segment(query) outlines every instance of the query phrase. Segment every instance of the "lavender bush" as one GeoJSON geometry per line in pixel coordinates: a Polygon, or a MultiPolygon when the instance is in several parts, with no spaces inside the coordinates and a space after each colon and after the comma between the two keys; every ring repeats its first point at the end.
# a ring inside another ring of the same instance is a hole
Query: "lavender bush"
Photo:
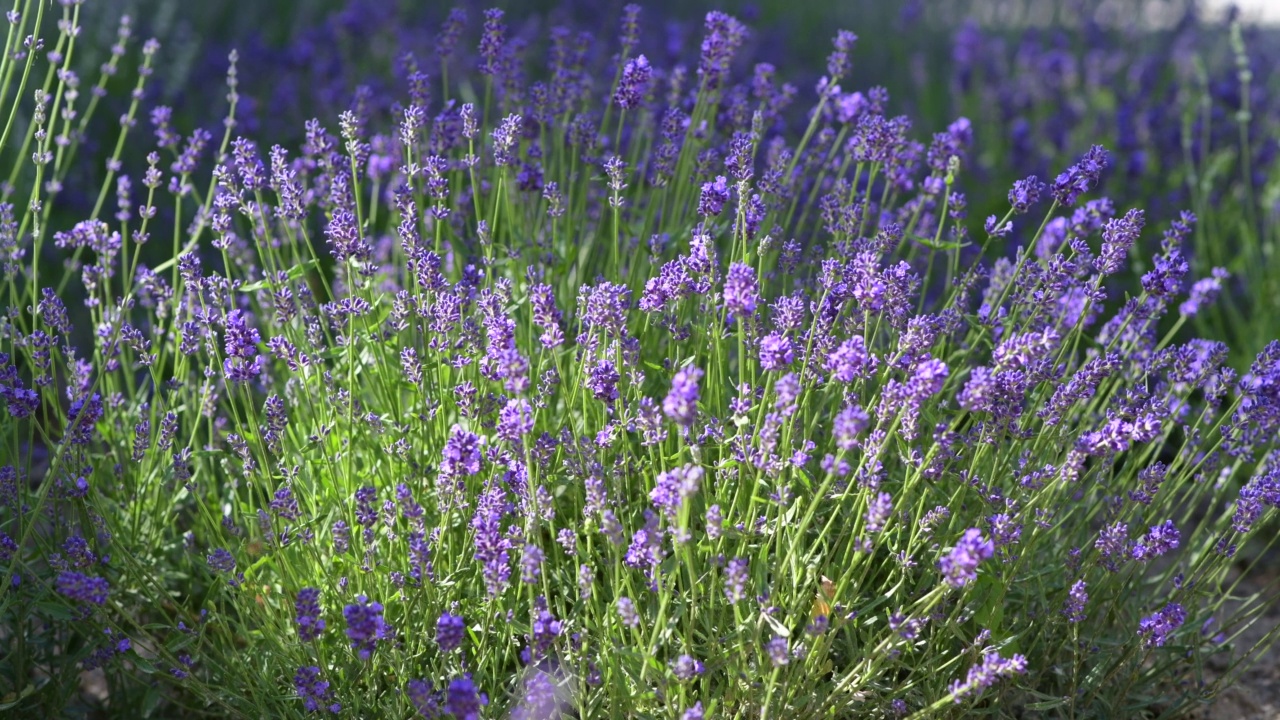
{"type": "Polygon", "coordinates": [[[178,129],[167,106],[142,107],[158,44],[135,46],[128,20],[94,90],[83,94],[72,66],[80,5],[18,2],[0,71],[9,117],[2,146],[13,164],[0,213],[6,311],[0,330],[0,560],[3,564],[1,709],[31,716],[96,711],[114,715],[553,717],[1174,717],[1212,700],[1269,642],[1238,644],[1275,589],[1243,593],[1280,496],[1280,340],[1238,372],[1226,343],[1188,336],[1189,323],[1224,293],[1227,271],[1193,272],[1187,254],[1200,221],[1190,211],[1150,223],[1143,209],[1097,195],[1106,172],[1129,159],[1101,146],[1003,188],[999,214],[969,218],[970,178],[977,127],[963,116],[928,138],[891,111],[886,89],[848,90],[859,39],[841,30],[812,93],[741,55],[751,30],[728,13],[708,13],[698,52],[657,54],[641,41],[645,15],[628,5],[615,38],[559,27],[535,44],[501,10],[450,13],[429,56],[406,56],[394,100],[361,91],[338,117],[307,121],[301,146],[260,145],[238,127],[239,56],[230,55],[226,116],[218,131],[178,129]],[[93,210],[60,226],[55,209],[98,102],[122,62],[138,63],[137,79],[93,210]],[[59,15],[54,41],[24,40],[59,15]]]}

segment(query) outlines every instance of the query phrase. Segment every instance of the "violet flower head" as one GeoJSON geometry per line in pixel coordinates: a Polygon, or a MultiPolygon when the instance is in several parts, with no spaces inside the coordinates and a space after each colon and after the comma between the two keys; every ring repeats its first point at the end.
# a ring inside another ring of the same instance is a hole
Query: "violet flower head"
{"type": "Polygon", "coordinates": [[[1093,145],[1080,160],[1058,176],[1052,184],[1051,193],[1058,203],[1067,207],[1073,206],[1081,194],[1088,192],[1098,183],[1102,173],[1109,164],[1109,159],[1106,151],[1102,146],[1093,145]]]}
{"type": "Polygon", "coordinates": [[[606,359],[601,359],[590,367],[585,383],[585,387],[592,392],[593,396],[604,402],[611,403],[618,399],[619,395],[617,384],[621,377],[613,363],[606,359]]]}
{"type": "Polygon", "coordinates": [[[1063,610],[1063,614],[1070,623],[1078,623],[1086,619],[1085,606],[1088,601],[1087,586],[1085,581],[1081,579],[1076,581],[1070,588],[1063,610]]]}
{"type": "Polygon", "coordinates": [[[458,425],[454,425],[442,451],[441,472],[449,477],[457,477],[473,475],[477,474],[480,470],[482,459],[481,449],[483,442],[479,436],[464,429],[458,425]]]}
{"type": "Polygon", "coordinates": [[[1032,175],[1020,180],[1016,181],[1009,193],[1008,199],[1015,214],[1024,214],[1037,203],[1046,187],[1038,177],[1032,175]]]}
{"type": "Polygon", "coordinates": [[[633,2],[624,6],[619,39],[623,56],[628,56],[638,43],[639,39],[639,30],[638,17],[641,11],[641,7],[633,2]]]}
{"type": "Polygon", "coordinates": [[[1189,293],[1188,299],[1179,305],[1179,311],[1182,316],[1194,317],[1204,308],[1214,303],[1221,292],[1224,281],[1230,276],[1227,270],[1217,267],[1212,270],[1211,275],[1196,282],[1192,287],[1189,293]]]}
{"type": "Polygon", "coordinates": [[[262,373],[264,361],[257,351],[257,346],[261,339],[258,331],[254,328],[250,327],[244,313],[237,309],[231,311],[226,318],[225,348],[226,356],[223,365],[224,374],[229,382],[247,382],[256,378],[262,373]]]}
{"type": "Polygon", "coordinates": [[[964,534],[951,551],[939,561],[939,567],[949,585],[958,589],[977,579],[977,568],[982,561],[991,558],[994,553],[994,542],[983,536],[982,531],[976,528],[969,528],[964,534]]]}
{"type": "Polygon", "coordinates": [[[1180,534],[1173,520],[1169,520],[1162,524],[1152,526],[1149,532],[1133,544],[1131,552],[1134,559],[1140,562],[1144,562],[1172,551],[1179,547],[1180,539],[1180,534]]]}
{"type": "Polygon", "coordinates": [[[1100,252],[1095,265],[1099,274],[1104,276],[1114,274],[1120,271],[1131,247],[1135,244],[1144,224],[1144,212],[1133,208],[1121,218],[1114,218],[1106,222],[1102,230],[1103,240],[1100,252]]]}
{"type": "Polygon", "coordinates": [[[726,568],[724,593],[729,603],[737,603],[747,597],[747,585],[749,577],[749,560],[745,558],[735,558],[730,560],[726,568]]]}
{"type": "Polygon", "coordinates": [[[479,49],[481,60],[479,71],[484,75],[491,76],[498,74],[501,63],[500,56],[504,48],[505,42],[506,25],[503,21],[504,14],[502,10],[494,8],[484,11],[484,27],[479,49]]]}
{"type": "Polygon", "coordinates": [[[775,636],[766,643],[765,650],[771,664],[775,667],[780,667],[788,664],[790,660],[789,644],[787,638],[780,636],[775,636]]]}
{"type": "Polygon", "coordinates": [[[748,265],[736,262],[730,265],[724,284],[723,295],[724,306],[727,312],[734,317],[743,316],[749,316],[754,313],[758,302],[758,286],[754,270],[748,265]]]}
{"type": "Polygon", "coordinates": [[[1186,612],[1182,605],[1175,603],[1170,603],[1157,612],[1142,619],[1139,624],[1138,634],[1143,640],[1144,647],[1161,647],[1165,645],[1170,635],[1183,625],[1186,619],[1186,612]]]}
{"type": "Polygon", "coordinates": [[[637,628],[640,622],[640,618],[633,601],[628,597],[623,596],[618,598],[616,602],[616,606],[617,612],[622,623],[625,627],[632,628],[637,628]]]}
{"type": "Polygon", "coordinates": [[[866,411],[855,402],[851,402],[836,415],[833,426],[833,434],[837,448],[847,452],[857,448],[859,443],[858,436],[869,427],[870,419],[866,411]]]}
{"type": "Polygon", "coordinates": [[[470,673],[451,681],[446,692],[445,711],[451,714],[457,720],[480,720],[482,707],[488,705],[488,698],[478,690],[470,675],[470,673]]]}
{"type": "Polygon", "coordinates": [[[643,100],[643,97],[652,76],[652,69],[648,59],[642,54],[626,62],[613,100],[622,110],[629,110],[639,107],[643,100]]]}
{"type": "Polygon", "coordinates": [[[699,382],[704,374],[702,370],[695,366],[689,366],[678,371],[673,378],[670,390],[663,401],[663,412],[677,424],[687,427],[692,425],[697,416],[697,405],[699,397],[699,382]]]}
{"type": "Polygon", "coordinates": [[[349,604],[344,608],[343,615],[347,626],[346,633],[352,647],[358,651],[359,658],[367,661],[371,656],[378,640],[389,639],[393,634],[393,630],[383,619],[383,606],[376,602],[369,603],[366,596],[361,595],[356,598],[357,603],[349,604]]]}
{"type": "Polygon", "coordinates": [[[497,434],[502,438],[511,442],[517,442],[533,431],[534,424],[533,407],[528,401],[521,398],[515,398],[508,401],[499,414],[497,429],[497,434]]]}
{"type": "Polygon", "coordinates": [[[970,668],[964,680],[956,680],[951,686],[951,692],[955,702],[959,703],[969,696],[974,695],[1002,680],[1013,676],[1025,674],[1027,669],[1027,662],[1024,656],[1015,654],[1008,658],[1003,658],[994,650],[988,650],[984,653],[981,661],[970,668]]]}
{"type": "Polygon", "coordinates": [[[850,69],[850,55],[858,38],[854,33],[846,30],[838,30],[836,36],[833,40],[834,50],[827,58],[827,72],[831,81],[837,81],[845,75],[850,69]]]}
{"type": "Polygon", "coordinates": [[[774,371],[783,369],[794,361],[794,353],[790,339],[784,335],[774,333],[764,337],[760,342],[759,353],[761,367],[766,371],[774,371]]]}
{"type": "Polygon", "coordinates": [[[466,630],[463,618],[444,611],[439,617],[436,627],[436,643],[441,653],[448,653],[460,647],[464,639],[466,630]]]}
{"type": "Polygon", "coordinates": [[[688,464],[659,474],[650,495],[651,501],[670,518],[674,519],[685,502],[698,492],[705,472],[700,465],[688,464]]]}
{"type": "Polygon", "coordinates": [[[456,46],[466,22],[466,10],[461,7],[453,7],[436,37],[435,48],[438,57],[443,64],[450,58],[456,46]]]}
{"type": "Polygon", "coordinates": [[[329,682],[320,679],[320,668],[316,666],[305,666],[298,669],[294,678],[295,689],[299,697],[303,698],[305,710],[310,713],[324,711],[335,714],[341,711],[341,705],[335,702],[329,682]]]}
{"type": "Polygon", "coordinates": [[[714,181],[704,183],[701,189],[697,211],[699,215],[703,217],[719,215],[730,198],[730,192],[726,176],[717,176],[714,181]]]}
{"type": "Polygon", "coordinates": [[[855,335],[842,343],[829,353],[824,361],[824,367],[830,372],[835,379],[843,383],[850,383],[866,377],[875,366],[875,358],[868,353],[862,336],[855,335]]]}
{"type": "Polygon", "coordinates": [[[320,591],[315,588],[303,588],[298,594],[295,602],[296,616],[300,641],[309,642],[317,639],[326,627],[325,621],[321,618],[321,608],[319,603],[320,591]]]}
{"type": "Polygon", "coordinates": [[[109,590],[109,583],[105,579],[72,571],[64,571],[58,574],[55,584],[58,593],[78,603],[91,603],[97,605],[105,604],[109,590]]]}
{"type": "Polygon", "coordinates": [[[719,11],[711,11],[706,16],[704,25],[705,33],[701,48],[701,56],[698,72],[707,88],[714,89],[718,87],[728,73],[733,56],[746,37],[747,28],[735,18],[719,11]]]}
{"type": "Polygon", "coordinates": [[[893,498],[888,492],[881,492],[871,499],[865,515],[867,532],[874,534],[881,532],[892,514],[893,506],[893,498]]]}
{"type": "Polygon", "coordinates": [[[223,548],[217,548],[207,556],[207,564],[210,569],[216,572],[225,573],[229,573],[233,572],[236,566],[236,561],[230,552],[223,548]]]}

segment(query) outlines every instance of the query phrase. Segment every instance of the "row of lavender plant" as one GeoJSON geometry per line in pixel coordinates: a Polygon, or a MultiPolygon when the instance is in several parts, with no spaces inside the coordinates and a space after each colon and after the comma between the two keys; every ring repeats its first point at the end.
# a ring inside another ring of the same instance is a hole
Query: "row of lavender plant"
{"type": "Polygon", "coordinates": [[[1280,414],[1280,343],[1238,375],[1222,342],[1183,339],[1182,327],[1222,291],[1222,273],[1192,278],[1182,253],[1195,217],[1144,230],[1144,212],[1088,196],[1113,157],[1099,146],[1053,177],[1016,182],[1006,211],[971,239],[963,179],[974,129],[966,119],[921,142],[907,118],[886,116],[887,91],[845,92],[856,37],[840,31],[804,128],[785,121],[798,92],[765,63],[741,77],[732,63],[749,30],[729,14],[709,13],[696,65],[658,67],[637,43],[639,8],[628,6],[613,60],[588,65],[588,37],[554,29],[548,77],[525,79],[500,10],[484,12],[477,67],[451,63],[464,18],[455,12],[436,38],[438,77],[411,69],[392,124],[358,97],[333,128],[312,120],[301,148],[261,147],[236,132],[237,58],[232,55],[224,133],[178,133],[163,107],[150,111],[155,137],[128,136],[134,105],[116,144],[154,144],[142,174],[111,176],[91,217],[58,230],[47,219],[77,144],[78,80],[69,69],[80,5],[63,3],[56,53],[19,51],[45,4],[16,8],[0,78],[21,78],[10,113],[35,106],[13,182],[32,196],[1,205],[8,311],[3,329],[0,518],[7,709],[52,712],[96,702],[115,712],[505,717],[959,716],[972,711],[1106,717],[1181,713],[1214,696],[1259,650],[1234,644],[1270,598],[1240,595],[1237,551],[1280,500],[1280,469],[1271,458],[1280,414]],[[1114,295],[1142,234],[1164,234],[1134,297],[1114,295]],[[166,243],[172,256],[150,267],[141,261],[147,243],[166,243]],[[73,315],[92,325],[92,345],[77,346],[73,315]],[[39,94],[27,82],[38,61],[49,67],[39,94]],[[66,307],[80,285],[86,310],[66,307]]]}

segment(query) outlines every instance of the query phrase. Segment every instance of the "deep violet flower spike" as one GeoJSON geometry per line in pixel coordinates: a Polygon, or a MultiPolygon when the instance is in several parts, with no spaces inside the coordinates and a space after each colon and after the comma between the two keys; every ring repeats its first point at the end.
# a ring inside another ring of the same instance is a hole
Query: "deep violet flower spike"
{"type": "Polygon", "coordinates": [[[1186,619],[1186,612],[1182,605],[1175,603],[1171,603],[1162,609],[1151,615],[1144,617],[1139,624],[1138,635],[1142,637],[1144,646],[1149,647],[1161,647],[1165,645],[1170,635],[1183,625],[1186,619]]]}
{"type": "Polygon", "coordinates": [[[1086,582],[1082,579],[1076,581],[1070,588],[1063,610],[1063,614],[1070,623],[1078,623],[1086,619],[1085,608],[1088,598],[1086,582]]]}
{"type": "Polygon", "coordinates": [[[465,623],[462,617],[444,611],[439,617],[436,628],[436,643],[441,653],[448,653],[460,648],[466,633],[465,623]]]}
{"type": "Polygon", "coordinates": [[[359,658],[367,661],[371,656],[378,640],[387,639],[393,635],[393,631],[383,618],[383,606],[376,602],[370,603],[365,595],[356,597],[356,603],[349,604],[344,608],[343,615],[347,626],[346,633],[352,647],[358,651],[359,658]]]}
{"type": "Polygon", "coordinates": [[[976,528],[969,528],[954,547],[939,561],[939,567],[946,580],[952,587],[959,588],[977,579],[977,568],[982,561],[991,558],[994,553],[994,545],[991,540],[983,536],[982,531],[976,528]]]}
{"type": "Polygon", "coordinates": [[[952,682],[951,691],[954,700],[958,703],[970,696],[974,695],[1004,679],[1026,673],[1027,663],[1025,656],[1015,654],[1008,658],[1003,658],[995,650],[988,650],[984,654],[981,661],[970,668],[965,679],[952,682]]]}
{"type": "Polygon", "coordinates": [[[693,366],[680,369],[673,378],[670,391],[663,401],[663,412],[676,423],[686,427],[692,425],[697,415],[697,405],[699,397],[699,382],[704,374],[702,370],[693,366]]]}
{"type": "Polygon", "coordinates": [[[109,590],[109,583],[103,578],[87,575],[72,571],[62,571],[56,579],[56,586],[58,593],[74,601],[81,603],[91,603],[97,605],[105,604],[109,590]]]}
{"type": "Polygon", "coordinates": [[[697,212],[702,217],[719,215],[730,198],[728,182],[725,176],[717,176],[714,181],[707,182],[702,185],[697,212]]]}
{"type": "Polygon", "coordinates": [[[320,617],[321,611],[319,601],[320,591],[315,588],[303,588],[298,594],[295,604],[299,638],[304,642],[309,642],[317,639],[326,627],[325,621],[320,617]]]}
{"type": "Polygon", "coordinates": [[[1060,204],[1067,207],[1073,206],[1081,194],[1088,192],[1098,183],[1102,173],[1109,164],[1108,154],[1102,146],[1093,145],[1080,160],[1058,176],[1052,184],[1051,192],[1055,200],[1060,204]]]}
{"type": "Polygon", "coordinates": [[[484,11],[484,27],[479,49],[481,59],[480,70],[481,74],[488,76],[497,75],[501,64],[500,56],[504,48],[505,42],[506,26],[503,20],[504,14],[502,10],[494,8],[484,11]]]}
{"type": "Polygon", "coordinates": [[[754,313],[758,302],[758,286],[754,270],[748,265],[735,262],[730,266],[724,283],[723,298],[725,309],[733,316],[749,316],[754,313]]]}
{"type": "Polygon", "coordinates": [[[652,76],[652,69],[648,59],[642,54],[626,62],[613,100],[624,110],[630,110],[640,106],[645,92],[652,76]]]}
{"type": "Polygon", "coordinates": [[[481,708],[488,704],[488,698],[478,690],[470,675],[468,674],[450,681],[446,694],[445,711],[451,714],[457,720],[480,720],[481,714],[481,708]]]}

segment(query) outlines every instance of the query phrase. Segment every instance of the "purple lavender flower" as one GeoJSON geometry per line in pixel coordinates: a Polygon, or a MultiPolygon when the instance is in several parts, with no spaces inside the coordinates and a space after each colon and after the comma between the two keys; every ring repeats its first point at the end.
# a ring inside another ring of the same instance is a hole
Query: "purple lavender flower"
{"type": "Polygon", "coordinates": [[[1137,240],[1144,223],[1144,213],[1140,210],[1135,209],[1127,212],[1123,218],[1108,220],[1103,228],[1103,241],[1099,255],[1095,265],[1099,274],[1104,276],[1114,274],[1121,269],[1129,250],[1137,240]]]}
{"type": "Polygon", "coordinates": [[[692,425],[697,416],[697,404],[699,397],[699,381],[704,375],[703,371],[695,366],[689,366],[678,371],[673,378],[670,390],[664,399],[662,407],[665,414],[678,424],[687,427],[692,425]]]}
{"type": "Polygon", "coordinates": [[[699,215],[705,217],[719,215],[730,198],[729,189],[726,177],[722,176],[717,176],[714,181],[703,183],[697,210],[699,215]]]}
{"type": "Polygon", "coordinates": [[[305,711],[311,713],[323,710],[335,714],[341,711],[341,705],[334,701],[329,682],[320,679],[320,668],[316,666],[305,666],[299,668],[295,675],[294,682],[296,691],[299,697],[303,698],[305,711]]]}
{"type": "Polygon", "coordinates": [[[669,666],[673,674],[679,682],[688,682],[697,676],[702,675],[705,671],[705,664],[688,654],[682,654],[675,660],[670,662],[669,666]]]}
{"type": "Polygon", "coordinates": [[[978,693],[1003,679],[1026,673],[1027,663],[1025,656],[1015,654],[1008,658],[1002,658],[996,650],[987,650],[983,655],[981,662],[971,667],[965,679],[953,681],[951,688],[952,698],[958,703],[970,696],[978,693]]]}
{"type": "Polygon", "coordinates": [[[1198,281],[1192,286],[1187,300],[1180,304],[1179,309],[1180,314],[1187,317],[1194,317],[1204,308],[1214,303],[1221,291],[1225,280],[1230,276],[1225,269],[1218,267],[1212,270],[1211,275],[1198,281]]]}
{"type": "Polygon", "coordinates": [[[466,674],[451,681],[447,690],[444,709],[458,720],[480,720],[481,708],[488,704],[488,697],[479,692],[470,675],[466,674]]]}
{"type": "Polygon", "coordinates": [[[685,502],[698,492],[704,473],[702,466],[694,464],[689,464],[659,474],[650,495],[652,502],[670,518],[674,519],[685,502]]]}
{"type": "Polygon", "coordinates": [[[484,11],[484,28],[480,44],[479,51],[481,58],[480,72],[487,76],[493,76],[498,74],[501,63],[499,57],[504,48],[505,40],[506,26],[503,22],[504,12],[495,8],[484,11]]]}
{"type": "Polygon", "coordinates": [[[1134,543],[1131,553],[1133,558],[1140,562],[1144,562],[1167,553],[1178,548],[1180,540],[1180,534],[1172,519],[1162,524],[1152,526],[1147,534],[1134,543]]]}
{"type": "Polygon", "coordinates": [[[1033,175],[1024,179],[1016,181],[1010,191],[1008,198],[1013,210],[1017,214],[1024,214],[1039,201],[1041,194],[1046,188],[1043,182],[1037,177],[1033,175]]]}
{"type": "Polygon", "coordinates": [[[850,402],[835,417],[833,427],[833,434],[837,448],[847,452],[857,448],[859,444],[858,436],[868,427],[870,418],[866,412],[858,404],[850,402]]]}
{"type": "Polygon", "coordinates": [[[1074,205],[1080,195],[1091,190],[1097,183],[1109,162],[1106,150],[1102,146],[1095,145],[1090,148],[1080,160],[1058,176],[1053,183],[1051,190],[1053,196],[1058,203],[1068,207],[1074,205]]]}
{"type": "Polygon", "coordinates": [[[529,401],[519,398],[515,398],[508,401],[499,414],[497,432],[500,437],[514,443],[519,441],[525,436],[532,432],[534,424],[533,409],[529,401]]]}
{"type": "Polygon", "coordinates": [[[59,573],[56,582],[56,589],[62,595],[76,602],[100,605],[105,604],[109,590],[109,583],[103,578],[87,575],[72,571],[64,571],[59,573]]]}
{"type": "Polygon", "coordinates": [[[1183,625],[1186,619],[1186,612],[1182,605],[1175,603],[1169,603],[1164,608],[1149,616],[1143,617],[1139,624],[1138,634],[1143,639],[1144,647],[1163,647],[1171,634],[1183,625]]]}
{"type": "Polygon", "coordinates": [[[613,100],[624,110],[629,110],[640,106],[645,91],[652,75],[652,71],[649,60],[642,54],[628,61],[625,66],[613,100]]]}
{"type": "Polygon", "coordinates": [[[1071,587],[1062,612],[1069,622],[1078,623],[1086,619],[1085,606],[1088,601],[1087,586],[1085,581],[1081,579],[1076,581],[1071,587]]]}
{"type": "Polygon", "coordinates": [[[229,382],[246,382],[254,379],[260,375],[264,366],[264,361],[257,351],[257,346],[260,341],[259,331],[249,326],[243,313],[239,309],[229,312],[226,319],[225,349],[226,355],[223,365],[224,374],[229,382]]]}
{"type": "Polygon", "coordinates": [[[754,270],[749,266],[742,263],[734,263],[729,266],[724,285],[723,298],[726,311],[733,316],[749,316],[754,313],[758,300],[758,287],[754,270]]]}
{"type": "Polygon", "coordinates": [[[886,492],[881,492],[871,499],[866,514],[866,531],[873,534],[881,532],[892,513],[893,505],[892,496],[886,492]]]}
{"type": "Polygon", "coordinates": [[[490,597],[497,597],[507,588],[509,580],[511,540],[504,535],[502,527],[503,519],[508,511],[508,503],[506,494],[501,485],[492,482],[487,484],[476,503],[476,512],[471,522],[471,526],[475,533],[475,559],[482,565],[485,584],[490,597]]]}
{"type": "Polygon", "coordinates": [[[465,637],[465,623],[462,617],[444,611],[437,620],[436,643],[441,653],[448,653],[460,647],[465,637]]]}
{"type": "Polygon", "coordinates": [[[864,339],[860,336],[854,336],[843,342],[828,354],[824,362],[824,366],[836,380],[845,383],[850,383],[858,379],[865,378],[870,371],[875,368],[875,358],[867,352],[864,339]]]}
{"type": "Polygon", "coordinates": [[[454,425],[451,429],[450,436],[446,442],[442,452],[441,473],[449,477],[456,477],[476,475],[480,470],[482,460],[481,447],[482,441],[479,436],[464,429],[458,425],[454,425]]]}
{"type": "Polygon", "coordinates": [[[746,598],[747,594],[746,589],[749,576],[749,562],[747,558],[735,558],[730,560],[726,568],[724,593],[730,603],[736,603],[746,598]]]}
{"type": "Polygon", "coordinates": [[[429,680],[411,679],[406,684],[405,692],[419,716],[433,720],[440,717],[439,695],[429,680]]]}
{"type": "Polygon", "coordinates": [[[217,548],[207,556],[207,564],[210,569],[216,572],[225,573],[229,573],[233,572],[236,566],[236,561],[229,551],[223,548],[217,548]]]}
{"type": "Polygon", "coordinates": [[[616,602],[616,606],[619,617],[625,627],[632,628],[637,628],[640,622],[640,618],[633,601],[629,598],[624,596],[619,598],[616,602]]]}
{"type": "Polygon", "coordinates": [[[610,403],[618,399],[619,395],[617,388],[617,384],[621,377],[612,362],[606,359],[602,359],[591,366],[585,381],[585,387],[592,392],[593,396],[600,400],[610,403]]]}
{"type": "Polygon", "coordinates": [[[761,367],[766,371],[782,370],[794,360],[794,353],[790,339],[783,335],[774,333],[764,337],[760,342],[759,352],[761,367]]]}
{"type": "Polygon", "coordinates": [[[790,660],[789,644],[787,638],[779,636],[775,636],[766,643],[765,649],[771,663],[775,667],[780,667],[788,664],[790,660]]]}
{"type": "Polygon", "coordinates": [[[320,617],[321,611],[319,602],[320,592],[317,588],[303,588],[298,594],[295,602],[296,616],[300,641],[309,642],[317,639],[326,627],[325,621],[320,617]]]}
{"type": "Polygon", "coordinates": [[[369,603],[366,596],[361,595],[356,598],[356,603],[349,604],[344,608],[343,615],[347,626],[346,635],[362,660],[368,660],[375,649],[378,640],[389,639],[394,633],[383,617],[383,606],[376,602],[369,603]]]}
{"type": "Polygon", "coordinates": [[[521,559],[521,581],[527,584],[536,584],[541,576],[541,567],[545,557],[541,548],[534,544],[528,543],[524,547],[521,559]]]}
{"type": "Polygon", "coordinates": [[[976,528],[969,528],[949,553],[940,560],[939,567],[949,585],[958,589],[977,579],[977,569],[981,561],[991,558],[994,553],[994,543],[982,535],[982,531],[976,528]]]}

